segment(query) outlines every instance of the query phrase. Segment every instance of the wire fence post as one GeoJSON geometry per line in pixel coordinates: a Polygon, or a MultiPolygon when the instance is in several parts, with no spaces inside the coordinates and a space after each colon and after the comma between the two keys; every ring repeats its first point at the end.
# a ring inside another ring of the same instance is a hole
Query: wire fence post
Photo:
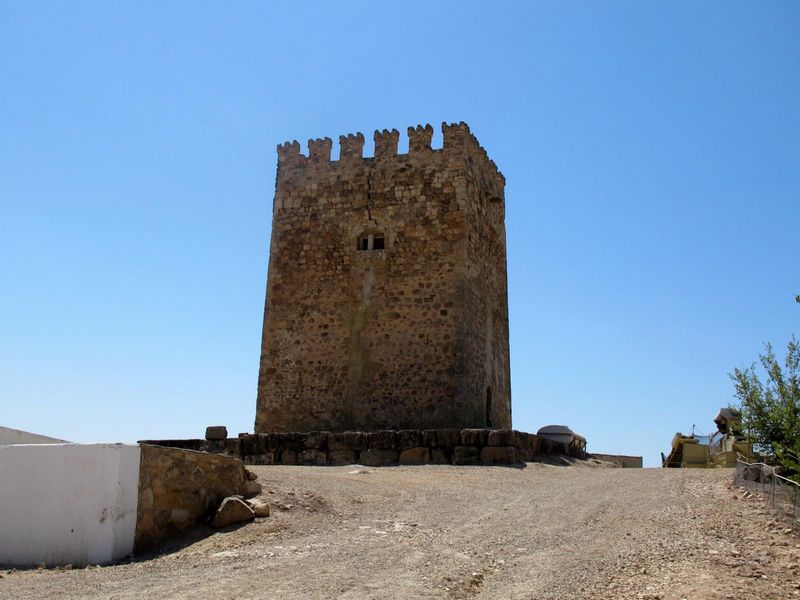
{"type": "Polygon", "coordinates": [[[735,483],[752,491],[761,491],[761,498],[766,506],[777,521],[790,522],[791,530],[793,534],[800,526],[800,483],[778,474],[776,468],[762,463],[748,463],[743,456],[739,455],[736,462],[735,483]]]}
{"type": "Polygon", "coordinates": [[[775,492],[776,480],[773,472],[773,477],[771,477],[770,494],[771,503],[771,507],[774,513],[775,507],[775,492]]]}

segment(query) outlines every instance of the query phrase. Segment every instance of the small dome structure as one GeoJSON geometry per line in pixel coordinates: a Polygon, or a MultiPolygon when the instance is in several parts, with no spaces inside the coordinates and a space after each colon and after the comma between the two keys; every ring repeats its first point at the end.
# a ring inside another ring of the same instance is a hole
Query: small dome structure
{"type": "Polygon", "coordinates": [[[550,440],[562,443],[568,446],[576,440],[582,440],[585,444],[585,438],[571,430],[568,426],[562,425],[549,425],[543,427],[538,430],[537,435],[550,440]]]}

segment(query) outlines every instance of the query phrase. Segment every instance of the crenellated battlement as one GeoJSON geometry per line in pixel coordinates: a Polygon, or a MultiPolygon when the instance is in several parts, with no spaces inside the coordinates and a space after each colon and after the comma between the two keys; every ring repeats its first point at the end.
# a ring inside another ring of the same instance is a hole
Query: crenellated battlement
{"type": "Polygon", "coordinates": [[[299,141],[295,140],[291,142],[285,142],[277,146],[278,160],[279,165],[282,164],[300,164],[305,157],[302,156],[300,152],[300,146],[299,141]]]}
{"type": "Polygon", "coordinates": [[[468,124],[463,122],[449,124],[442,122],[442,129],[445,148],[451,147],[470,148],[482,158],[501,179],[504,186],[505,178],[497,167],[494,161],[490,159],[486,151],[471,131],[468,124]]]}
{"type": "Polygon", "coordinates": [[[378,159],[393,157],[398,155],[399,131],[396,129],[389,130],[385,129],[381,131],[376,130],[373,137],[375,146],[375,158],[378,159]]]}
{"type": "Polygon", "coordinates": [[[465,122],[451,123],[442,122],[441,128],[443,135],[443,148],[432,149],[433,127],[429,124],[407,127],[408,153],[403,155],[398,152],[400,132],[396,129],[376,130],[373,135],[374,145],[374,157],[364,157],[363,152],[365,137],[361,132],[339,136],[340,153],[338,161],[331,160],[332,140],[327,137],[308,140],[308,156],[301,153],[300,145],[296,140],[278,145],[278,162],[280,166],[301,166],[308,164],[338,163],[337,162],[351,163],[358,160],[376,160],[383,161],[398,157],[408,157],[429,156],[433,153],[453,153],[468,154],[480,156],[492,170],[505,181],[502,175],[465,122]]]}
{"type": "Polygon", "coordinates": [[[308,141],[309,155],[309,159],[314,162],[327,162],[331,161],[332,139],[326,137],[326,138],[311,139],[308,141]]]}
{"type": "Polygon", "coordinates": [[[359,159],[363,158],[363,148],[365,141],[364,135],[359,132],[358,133],[345,135],[339,137],[340,149],[340,154],[339,161],[345,161],[359,159]]]}
{"type": "Polygon", "coordinates": [[[419,125],[415,127],[408,127],[407,131],[409,140],[409,154],[414,154],[432,150],[431,145],[433,133],[433,127],[429,124],[424,125],[426,126],[419,125]]]}

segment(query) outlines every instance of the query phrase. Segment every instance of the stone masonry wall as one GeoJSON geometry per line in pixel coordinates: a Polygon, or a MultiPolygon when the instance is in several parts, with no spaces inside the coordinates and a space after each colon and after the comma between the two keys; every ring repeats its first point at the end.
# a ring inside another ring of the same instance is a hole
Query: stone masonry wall
{"type": "Polygon", "coordinates": [[[369,432],[350,431],[344,432],[270,433],[242,434],[237,438],[217,441],[199,440],[167,440],[147,443],[192,445],[198,450],[223,453],[240,458],[245,464],[278,465],[314,465],[318,466],[359,464],[370,466],[437,464],[470,465],[512,465],[535,460],[541,455],[558,454],[580,457],[585,456],[578,446],[570,447],[535,435],[513,430],[460,429],[435,429],[431,430],[388,430],[369,432]]]}
{"type": "Polygon", "coordinates": [[[245,468],[239,458],[184,449],[141,444],[141,456],[139,480],[138,514],[135,536],[135,548],[136,552],[149,549],[170,535],[188,529],[215,509],[221,500],[227,496],[244,493],[246,479],[245,468]]]}
{"type": "Polygon", "coordinates": [[[643,468],[643,458],[639,456],[620,455],[606,454],[592,453],[590,456],[597,459],[618,464],[622,468],[643,468]]]}
{"type": "Polygon", "coordinates": [[[467,195],[472,201],[467,204],[467,257],[464,281],[465,307],[464,331],[466,363],[463,395],[472,398],[485,397],[485,426],[491,428],[507,428],[511,426],[511,405],[509,340],[504,195],[504,180],[493,176],[493,165],[482,148],[474,144],[464,143],[466,150],[467,195]]]}
{"type": "Polygon", "coordinates": [[[340,136],[340,159],[331,161],[331,139],[310,140],[307,158],[297,142],[279,145],[255,432],[327,431],[483,427],[511,427],[504,210],[504,179],[465,124],[443,125],[444,148],[431,149],[432,126],[409,128],[409,153],[398,155],[398,131],[375,132],[375,157],[363,158],[364,135],[340,136]]]}

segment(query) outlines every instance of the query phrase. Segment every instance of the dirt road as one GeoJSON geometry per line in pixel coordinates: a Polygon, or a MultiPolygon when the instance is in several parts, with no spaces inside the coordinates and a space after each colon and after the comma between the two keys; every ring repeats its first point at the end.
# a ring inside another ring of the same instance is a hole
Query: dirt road
{"type": "Polygon", "coordinates": [[[627,470],[530,464],[524,469],[439,466],[384,468],[255,467],[274,511],[271,517],[243,527],[185,542],[166,553],[111,567],[67,570],[0,571],[0,599],[84,598],[159,599],[341,598],[345,599],[388,598],[676,599],[769,599],[800,598],[800,539],[785,534],[783,526],[771,525],[762,503],[731,488],[731,470],[627,470]]]}

